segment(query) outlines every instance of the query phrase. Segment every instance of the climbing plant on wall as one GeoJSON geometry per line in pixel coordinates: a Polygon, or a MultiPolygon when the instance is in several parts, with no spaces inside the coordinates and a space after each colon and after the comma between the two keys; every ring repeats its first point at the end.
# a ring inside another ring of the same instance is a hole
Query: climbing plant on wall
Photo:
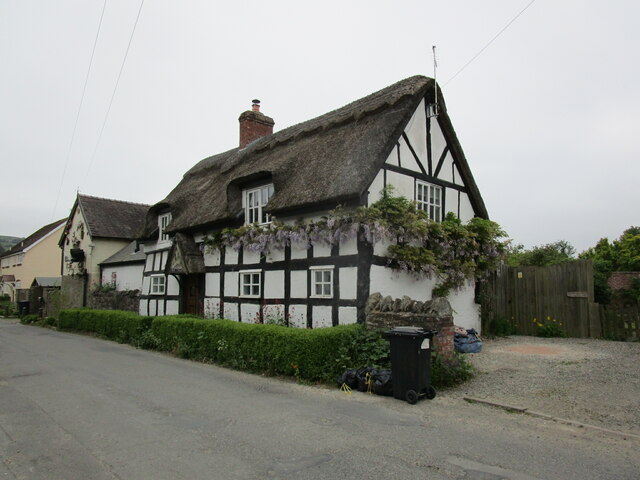
{"type": "Polygon", "coordinates": [[[476,217],[464,224],[450,212],[442,223],[429,220],[425,212],[416,208],[415,203],[401,196],[395,196],[389,187],[382,191],[381,199],[370,206],[347,210],[339,207],[317,221],[286,223],[275,220],[267,225],[252,224],[236,228],[225,228],[206,237],[205,242],[210,251],[223,247],[268,253],[292,245],[303,248],[315,245],[335,245],[356,237],[371,244],[386,242],[389,267],[410,273],[418,277],[437,278],[439,282],[433,294],[444,296],[451,290],[463,287],[467,281],[476,278],[482,279],[502,261],[506,250],[505,234],[497,223],[476,217]]]}

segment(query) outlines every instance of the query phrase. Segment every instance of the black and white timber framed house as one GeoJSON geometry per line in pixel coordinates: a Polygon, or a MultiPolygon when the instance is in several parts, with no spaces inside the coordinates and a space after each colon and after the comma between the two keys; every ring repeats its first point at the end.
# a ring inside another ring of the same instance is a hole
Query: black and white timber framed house
{"type": "MultiPolygon", "coordinates": [[[[240,116],[240,147],[199,161],[166,198],[149,209],[141,239],[146,256],[140,311],[143,315],[192,313],[252,323],[280,317],[292,326],[314,328],[364,321],[366,300],[374,291],[397,298],[406,295],[420,301],[430,300],[436,279],[416,280],[412,275],[389,269],[385,254],[388,244],[371,244],[357,237],[332,245],[288,245],[283,248],[261,253],[243,248],[207,249],[203,243],[206,236],[220,229],[254,223],[268,224],[274,216],[284,224],[318,219],[339,205],[346,209],[370,205],[379,199],[385,186],[393,185],[396,193],[412,199],[437,222],[452,211],[464,222],[475,216],[489,217],[438,89],[438,113],[434,116],[435,84],[432,78],[414,76],[317,118],[272,134],[274,121],[259,111],[259,101],[240,116]]],[[[458,324],[479,329],[479,310],[474,301],[474,285],[449,296],[458,324]]]]}

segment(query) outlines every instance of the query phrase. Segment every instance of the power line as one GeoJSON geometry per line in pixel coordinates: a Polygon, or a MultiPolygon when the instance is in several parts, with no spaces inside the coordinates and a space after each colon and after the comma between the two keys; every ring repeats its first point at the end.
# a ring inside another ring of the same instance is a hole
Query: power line
{"type": "Polygon", "coordinates": [[[78,109],[70,142],[65,162],[58,192],[54,205],[51,218],[54,218],[57,206],[61,193],[71,153],[75,138],[80,114],[82,107],[91,70],[93,60],[106,7],[107,0],[104,1],[98,27],[93,46],[89,64],[85,78],[80,103],[78,109]]]}
{"type": "Polygon", "coordinates": [[[536,0],[532,0],[512,19],[481,49],[466,63],[450,78],[442,85],[445,86],[455,78],[469,65],[487,49],[502,33],[524,13],[536,0]]]}
{"type": "Polygon", "coordinates": [[[112,94],[102,125],[97,142],[87,168],[85,179],[89,173],[94,159],[101,141],[102,136],[105,128],[116,93],[119,83],[129,51],[133,39],[144,2],[144,0],[142,0],[138,12],[129,40],[116,82],[112,94]]]}

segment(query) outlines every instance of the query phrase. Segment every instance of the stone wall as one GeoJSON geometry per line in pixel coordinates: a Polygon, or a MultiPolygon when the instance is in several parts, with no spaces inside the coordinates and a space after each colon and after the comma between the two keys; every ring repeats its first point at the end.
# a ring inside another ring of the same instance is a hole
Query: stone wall
{"type": "Polygon", "coordinates": [[[87,279],[86,275],[63,275],[61,279],[60,309],[78,308],[86,306],[86,289],[87,279]]]}
{"type": "Polygon", "coordinates": [[[394,299],[388,296],[384,297],[379,293],[373,293],[368,300],[366,310],[366,327],[372,329],[390,329],[401,326],[409,326],[420,327],[426,330],[438,330],[433,340],[433,348],[438,354],[449,355],[454,351],[453,338],[454,333],[453,314],[450,304],[445,298],[437,298],[433,300],[424,302],[415,301],[405,295],[402,299],[394,299]]]}
{"type": "Polygon", "coordinates": [[[107,310],[122,310],[135,312],[139,312],[140,290],[125,290],[123,291],[115,291],[103,292],[97,291],[92,293],[89,297],[89,307],[94,309],[107,310]]]}

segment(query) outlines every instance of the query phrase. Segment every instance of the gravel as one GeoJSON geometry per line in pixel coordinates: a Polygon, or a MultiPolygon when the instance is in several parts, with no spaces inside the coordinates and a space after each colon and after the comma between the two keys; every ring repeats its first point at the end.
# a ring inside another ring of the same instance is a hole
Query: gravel
{"type": "Polygon", "coordinates": [[[640,434],[640,344],[589,339],[542,338],[523,336],[513,336],[507,338],[483,339],[484,346],[481,353],[467,355],[478,371],[474,379],[445,393],[455,398],[469,396],[533,410],[557,417],[573,420],[606,428],[640,434]]]}

